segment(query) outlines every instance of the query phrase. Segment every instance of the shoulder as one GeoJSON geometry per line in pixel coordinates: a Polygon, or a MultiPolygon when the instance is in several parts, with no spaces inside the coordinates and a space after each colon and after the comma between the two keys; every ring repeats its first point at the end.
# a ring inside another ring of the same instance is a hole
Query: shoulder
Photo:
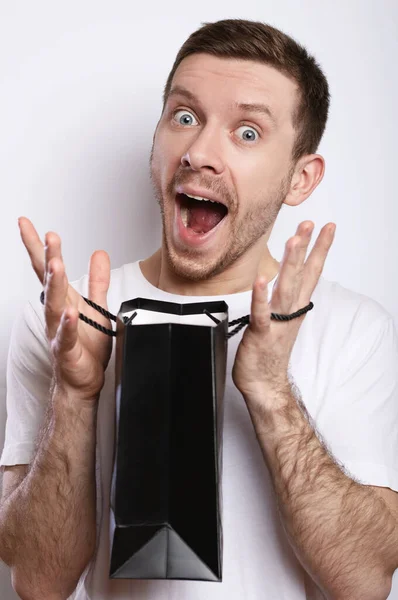
{"type": "Polygon", "coordinates": [[[396,344],[396,331],[393,318],[387,310],[378,302],[372,298],[347,288],[335,281],[331,281],[321,277],[311,297],[315,307],[307,314],[299,333],[299,344],[301,353],[305,351],[307,358],[312,352],[317,364],[322,356],[326,364],[343,357],[348,352],[351,360],[354,355],[361,356],[379,346],[383,347],[387,350],[396,344]]]}
{"type": "Polygon", "coordinates": [[[391,314],[378,302],[373,298],[352,290],[335,281],[328,280],[321,277],[311,299],[314,303],[314,312],[318,314],[320,320],[331,323],[335,326],[348,326],[364,330],[369,328],[372,323],[381,324],[394,320],[391,314]]]}

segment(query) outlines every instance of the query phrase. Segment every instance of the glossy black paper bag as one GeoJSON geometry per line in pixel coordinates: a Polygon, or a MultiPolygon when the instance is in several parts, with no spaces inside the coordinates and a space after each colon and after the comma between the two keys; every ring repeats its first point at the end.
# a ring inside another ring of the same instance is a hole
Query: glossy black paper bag
{"type": "Polygon", "coordinates": [[[221,466],[223,404],[227,351],[228,307],[224,302],[196,303],[183,305],[144,299],[136,299],[122,304],[118,315],[116,349],[116,439],[111,502],[111,578],[221,580],[222,576],[221,466]]]}

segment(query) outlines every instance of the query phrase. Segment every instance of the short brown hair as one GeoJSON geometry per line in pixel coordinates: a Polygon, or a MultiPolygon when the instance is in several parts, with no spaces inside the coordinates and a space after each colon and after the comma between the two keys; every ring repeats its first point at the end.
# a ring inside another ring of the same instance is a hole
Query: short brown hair
{"type": "Polygon", "coordinates": [[[299,101],[292,116],[292,122],[297,134],[292,153],[292,160],[297,161],[302,155],[315,153],[318,147],[325,129],[329,110],[330,96],[326,77],[315,60],[302,45],[298,44],[294,39],[266,23],[237,19],[227,19],[212,23],[207,23],[190,35],[178,52],[164,89],[163,104],[167,101],[174,75],[181,61],[191,54],[204,53],[223,58],[231,58],[257,61],[270,65],[297,82],[299,91],[299,101]]]}

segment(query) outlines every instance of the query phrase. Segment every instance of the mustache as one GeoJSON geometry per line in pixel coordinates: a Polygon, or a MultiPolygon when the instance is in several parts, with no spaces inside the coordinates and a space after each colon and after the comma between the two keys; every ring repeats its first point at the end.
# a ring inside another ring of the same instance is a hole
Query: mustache
{"type": "Polygon", "coordinates": [[[176,172],[167,186],[166,190],[168,194],[172,195],[178,185],[190,184],[207,190],[216,196],[222,198],[228,207],[233,207],[236,203],[235,199],[223,181],[213,177],[209,177],[203,173],[198,176],[190,172],[181,170],[176,172]]]}

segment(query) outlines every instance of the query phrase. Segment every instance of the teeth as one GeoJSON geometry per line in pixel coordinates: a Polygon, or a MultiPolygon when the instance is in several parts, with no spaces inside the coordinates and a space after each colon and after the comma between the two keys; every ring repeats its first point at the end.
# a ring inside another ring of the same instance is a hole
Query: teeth
{"type": "Polygon", "coordinates": [[[192,195],[188,194],[184,194],[187,196],[196,200],[200,201],[204,201],[214,203],[216,203],[216,201],[209,199],[192,195]]]}
{"type": "Polygon", "coordinates": [[[181,214],[181,218],[184,226],[187,227],[188,223],[188,209],[185,207],[181,206],[180,212],[181,214]]]}

